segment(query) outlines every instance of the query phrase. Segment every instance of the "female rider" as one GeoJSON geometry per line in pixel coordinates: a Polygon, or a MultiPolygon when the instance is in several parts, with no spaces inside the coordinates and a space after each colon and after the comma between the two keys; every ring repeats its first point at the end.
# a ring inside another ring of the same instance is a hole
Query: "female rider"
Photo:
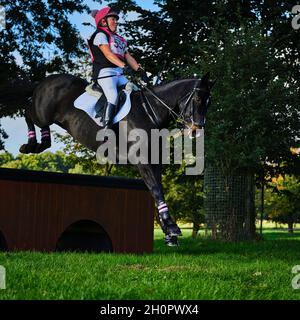
{"type": "Polygon", "coordinates": [[[110,128],[115,114],[118,95],[118,87],[125,85],[128,81],[123,74],[126,63],[134,70],[139,72],[142,78],[147,78],[146,73],[128,51],[126,40],[116,33],[119,19],[119,10],[115,8],[105,7],[100,10],[94,10],[91,15],[94,17],[97,29],[92,35],[88,42],[93,64],[93,80],[97,80],[103,91],[107,99],[106,107],[104,115],[103,124],[104,128],[110,128]]]}

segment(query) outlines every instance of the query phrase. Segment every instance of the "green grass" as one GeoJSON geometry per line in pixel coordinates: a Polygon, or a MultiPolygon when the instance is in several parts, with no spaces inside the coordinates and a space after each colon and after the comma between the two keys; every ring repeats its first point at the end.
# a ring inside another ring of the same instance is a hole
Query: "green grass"
{"type": "Polygon", "coordinates": [[[164,245],[161,232],[156,230],[155,235],[154,253],[145,255],[70,253],[34,253],[30,252],[0,253],[0,264],[6,268],[6,290],[0,290],[0,299],[164,299],[296,299],[300,299],[300,290],[294,290],[291,285],[292,278],[296,275],[291,273],[292,266],[300,264],[300,231],[290,235],[285,231],[267,229],[264,234],[266,240],[257,242],[227,243],[206,239],[200,235],[197,239],[190,238],[191,230],[184,230],[184,235],[181,239],[181,246],[177,248],[169,248],[164,245]]]}

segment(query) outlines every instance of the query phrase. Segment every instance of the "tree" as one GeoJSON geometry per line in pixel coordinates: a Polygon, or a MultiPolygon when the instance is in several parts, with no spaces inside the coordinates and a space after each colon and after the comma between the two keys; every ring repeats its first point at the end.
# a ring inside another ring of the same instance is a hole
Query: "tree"
{"type": "Polygon", "coordinates": [[[270,219],[275,222],[286,223],[288,224],[288,230],[291,234],[293,231],[293,224],[300,221],[300,212],[299,208],[300,196],[300,182],[299,177],[286,175],[284,176],[280,176],[277,178],[273,178],[271,184],[273,191],[270,196],[267,202],[267,206],[266,211],[270,219]]]}
{"type": "MultiPolygon", "coordinates": [[[[291,152],[289,148],[299,146],[297,135],[299,128],[299,118],[298,97],[299,85],[294,81],[291,71],[285,68],[272,47],[271,39],[261,34],[261,25],[241,28],[232,31],[228,28],[222,32],[216,31],[211,39],[215,45],[208,44],[202,47],[203,53],[203,61],[202,68],[211,70],[220,79],[214,91],[214,100],[207,119],[206,142],[206,162],[218,169],[225,178],[235,174],[240,175],[240,170],[244,171],[246,176],[258,174],[263,170],[265,175],[273,176],[282,172],[296,169],[299,158],[291,152]]],[[[253,211],[254,216],[254,199],[248,201],[253,211]]],[[[223,218],[226,219],[227,214],[223,211],[223,218]]],[[[207,207],[208,215],[211,210],[207,207]]],[[[226,213],[233,211],[229,208],[226,213]]],[[[254,198],[254,191],[250,193],[254,198]]],[[[233,199],[231,195],[227,194],[229,198],[233,199]]],[[[242,187],[239,192],[246,188],[242,187]]],[[[252,218],[252,226],[254,222],[252,218]]]]}
{"type": "MultiPolygon", "coordinates": [[[[23,94],[19,94],[24,86],[22,82],[27,82],[28,93],[35,85],[35,83],[41,80],[45,77],[46,73],[61,72],[65,72],[69,70],[75,70],[78,65],[78,58],[87,53],[86,47],[76,28],[69,22],[69,15],[75,12],[85,13],[89,8],[83,4],[84,0],[32,0],[20,1],[2,0],[1,3],[5,10],[6,16],[6,28],[0,30],[0,117],[7,116],[12,116],[23,111],[28,101],[24,100],[23,94]],[[12,104],[9,99],[11,95],[18,95],[20,98],[16,103],[12,104]],[[47,59],[50,52],[53,57],[51,60],[47,59]]],[[[3,147],[2,142],[5,135],[0,125],[0,148],[3,147]]]]}
{"type": "Polygon", "coordinates": [[[57,153],[46,152],[41,154],[30,155],[20,154],[15,159],[12,155],[5,153],[0,157],[0,166],[4,168],[24,169],[33,170],[43,171],[58,172],[63,172],[68,173],[76,164],[70,158],[66,157],[64,153],[60,151],[55,152],[57,153]]]}

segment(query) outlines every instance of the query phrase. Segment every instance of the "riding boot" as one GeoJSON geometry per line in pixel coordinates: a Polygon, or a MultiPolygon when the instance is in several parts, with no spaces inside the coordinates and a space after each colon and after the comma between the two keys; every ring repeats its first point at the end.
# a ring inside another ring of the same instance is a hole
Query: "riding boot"
{"type": "Polygon", "coordinates": [[[111,103],[107,102],[106,107],[103,123],[105,129],[110,129],[112,125],[113,118],[115,114],[116,110],[116,105],[115,105],[111,103]]]}
{"type": "Polygon", "coordinates": [[[99,123],[101,123],[103,119],[103,109],[102,111],[103,107],[102,100],[103,99],[99,98],[95,106],[95,110],[96,114],[95,113],[95,118],[100,118],[98,119],[99,123]]]}

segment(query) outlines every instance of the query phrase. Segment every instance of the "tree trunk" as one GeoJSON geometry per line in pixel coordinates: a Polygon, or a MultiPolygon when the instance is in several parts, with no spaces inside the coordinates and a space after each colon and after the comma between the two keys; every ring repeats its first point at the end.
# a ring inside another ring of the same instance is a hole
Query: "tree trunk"
{"type": "Polygon", "coordinates": [[[193,225],[192,238],[195,238],[193,239],[197,238],[197,235],[200,228],[200,226],[197,222],[193,222],[193,225]]]}
{"type": "Polygon", "coordinates": [[[294,222],[292,217],[289,217],[288,224],[288,233],[293,233],[294,229],[293,231],[293,226],[294,222]]]}

